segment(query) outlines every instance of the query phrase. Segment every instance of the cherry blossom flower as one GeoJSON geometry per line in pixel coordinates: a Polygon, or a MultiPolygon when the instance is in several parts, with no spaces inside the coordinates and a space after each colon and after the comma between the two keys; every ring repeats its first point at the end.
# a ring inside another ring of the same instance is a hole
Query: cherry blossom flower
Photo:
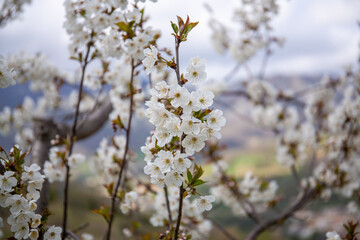
{"type": "Polygon", "coordinates": [[[13,187],[17,185],[17,179],[15,177],[11,177],[16,173],[11,171],[7,171],[4,173],[5,174],[0,176],[0,188],[5,191],[11,191],[13,187]]]}
{"type": "Polygon", "coordinates": [[[208,196],[200,196],[200,198],[195,200],[196,201],[196,205],[199,210],[199,211],[203,212],[204,211],[210,211],[213,205],[210,203],[215,201],[215,197],[211,195],[206,195],[208,196]]]}
{"type": "Polygon", "coordinates": [[[0,57],[0,88],[5,88],[9,86],[10,85],[15,85],[15,83],[16,83],[14,78],[16,73],[14,70],[10,69],[9,69],[4,57],[1,54],[0,57]]]}
{"type": "Polygon", "coordinates": [[[156,47],[152,45],[150,45],[150,48],[148,48],[144,49],[144,51],[145,59],[141,62],[144,64],[145,68],[146,74],[150,74],[154,69],[154,66],[156,62],[158,59],[158,51],[156,47]]]}
{"type": "Polygon", "coordinates": [[[59,240],[61,239],[61,235],[62,229],[59,227],[52,226],[45,232],[44,237],[45,239],[54,240],[59,240]]]}

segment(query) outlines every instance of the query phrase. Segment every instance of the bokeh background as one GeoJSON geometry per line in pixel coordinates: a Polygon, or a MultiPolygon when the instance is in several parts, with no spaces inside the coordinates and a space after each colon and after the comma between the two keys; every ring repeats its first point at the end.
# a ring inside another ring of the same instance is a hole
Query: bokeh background
{"type": "MultiPolygon", "coordinates": [[[[323,75],[338,75],[343,72],[343,68],[355,62],[359,55],[359,40],[360,0],[316,0],[312,1],[294,0],[280,0],[279,15],[273,20],[274,35],[286,38],[285,46],[277,49],[271,57],[267,69],[267,78],[276,85],[285,88],[300,89],[320,81],[323,75]]],[[[224,157],[229,164],[229,172],[237,177],[242,177],[249,169],[259,176],[278,180],[285,199],[294,194],[295,189],[288,169],[280,166],[275,159],[275,151],[272,133],[258,128],[245,114],[250,110],[241,99],[227,98],[217,102],[218,106],[224,109],[227,119],[227,126],[222,130],[223,142],[228,147],[224,152],[224,157]],[[229,109],[229,103],[235,107],[229,109]]],[[[146,14],[150,16],[149,25],[161,30],[162,34],[159,45],[170,48],[174,47],[171,32],[170,21],[176,21],[176,15],[184,17],[188,14],[193,21],[199,21],[199,25],[192,33],[187,42],[182,45],[181,63],[184,67],[192,56],[206,57],[208,78],[220,81],[235,65],[230,56],[220,56],[213,50],[210,38],[211,33],[208,24],[210,14],[204,5],[206,3],[213,9],[216,17],[225,23],[232,25],[231,13],[238,0],[184,0],[180,1],[170,0],[158,0],[157,3],[146,3],[146,14]]],[[[0,29],[0,54],[4,56],[24,50],[31,53],[42,52],[62,70],[73,72],[78,69],[78,63],[69,59],[67,48],[69,38],[62,27],[65,13],[61,0],[33,0],[32,5],[26,6],[20,18],[0,29]]],[[[85,164],[75,175],[70,192],[70,225],[75,229],[82,225],[84,229],[79,230],[94,234],[95,238],[100,240],[106,226],[102,218],[90,211],[108,200],[91,180],[92,172],[85,164]]],[[[343,199],[332,198],[327,204],[316,203],[312,209],[320,213],[317,218],[304,211],[303,216],[313,218],[311,225],[315,226],[318,231],[312,232],[307,229],[288,225],[283,230],[264,234],[260,239],[323,239],[321,233],[340,226],[346,219],[345,210],[335,206],[343,199]]],[[[244,236],[252,224],[246,220],[234,217],[229,209],[216,206],[210,215],[237,236],[244,236]]],[[[0,89],[0,109],[7,105],[14,107],[22,103],[24,96],[29,93],[27,84],[21,86],[17,85],[6,89],[0,89]]],[[[142,156],[139,147],[143,145],[151,127],[145,119],[136,119],[131,146],[138,154],[138,164],[141,170],[142,156]]],[[[102,137],[114,135],[109,123],[92,138],[77,143],[75,151],[84,153],[90,158],[102,137]]],[[[52,186],[50,210],[55,214],[51,222],[59,225],[61,216],[61,183],[52,186]]],[[[136,227],[129,219],[138,219],[141,223],[141,228],[145,230],[151,229],[145,217],[138,215],[129,218],[117,217],[117,235],[115,239],[122,239],[122,229],[136,227]]],[[[259,53],[249,63],[249,68],[258,72],[263,53],[259,53]]],[[[0,137],[0,145],[7,149],[13,144],[13,135],[8,137],[0,137]]],[[[224,239],[220,232],[215,232],[211,239],[224,239]]],[[[240,71],[235,79],[246,77],[245,73],[240,71]]]]}

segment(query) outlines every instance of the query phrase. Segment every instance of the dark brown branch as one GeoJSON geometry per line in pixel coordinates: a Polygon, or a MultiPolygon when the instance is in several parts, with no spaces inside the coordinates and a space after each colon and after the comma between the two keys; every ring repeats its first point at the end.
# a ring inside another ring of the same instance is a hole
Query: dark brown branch
{"type": "MultiPolygon", "coordinates": [[[[78,96],[75,114],[73,124],[72,126],[70,135],[68,135],[68,140],[69,144],[68,147],[67,158],[71,156],[73,148],[74,142],[74,138],[76,135],[77,126],[78,118],[80,111],[80,106],[83,87],[83,84],[85,76],[86,69],[89,62],[88,60],[92,44],[92,36],[90,40],[87,45],[87,49],[84,62],[83,61],[82,67],[80,83],[78,96]]],[[[66,160],[65,165],[66,170],[65,177],[64,197],[63,208],[63,219],[62,230],[63,228],[62,240],[65,240],[67,233],[67,221],[68,199],[68,192],[69,184],[70,172],[70,168],[68,163],[66,160]]]]}
{"type": "Polygon", "coordinates": [[[122,160],[121,167],[117,181],[112,197],[111,202],[110,218],[108,222],[108,227],[106,235],[106,240],[110,240],[111,234],[111,230],[114,217],[116,201],[117,195],[121,181],[123,173],[126,167],[127,161],[127,154],[129,149],[130,137],[130,133],[132,120],[133,112],[133,97],[134,95],[133,88],[134,72],[135,68],[134,61],[135,60],[131,59],[131,69],[130,90],[130,100],[129,117],[127,127],[125,131],[126,131],[126,140],[124,154],[122,160]]]}
{"type": "MultiPolygon", "coordinates": [[[[104,100],[99,103],[99,106],[89,113],[83,121],[83,123],[77,127],[76,132],[76,139],[79,140],[89,137],[100,129],[108,119],[108,117],[112,110],[112,104],[109,96],[107,96],[104,100]]],[[[71,131],[71,127],[65,124],[59,123],[58,122],[57,127],[59,130],[58,132],[61,137],[66,137],[71,131]]]]}
{"type": "MultiPolygon", "coordinates": [[[[56,126],[52,119],[40,119],[36,118],[38,119],[33,119],[34,139],[30,164],[34,163],[38,165],[43,169],[45,161],[49,159],[49,151],[51,147],[50,141],[55,137],[56,133],[56,126]]],[[[41,213],[45,210],[48,205],[49,199],[49,183],[46,177],[42,188],[40,192],[40,197],[37,202],[37,213],[41,213]]]]}
{"type": "Polygon", "coordinates": [[[175,231],[173,240],[177,240],[178,239],[178,235],[181,221],[182,215],[183,201],[183,197],[185,190],[183,187],[183,185],[181,185],[179,189],[179,199],[178,212],[178,216],[175,231]]]}
{"type": "Polygon", "coordinates": [[[172,223],[172,218],[170,206],[168,192],[167,186],[165,184],[164,189],[165,197],[166,205],[168,213],[169,225],[171,229],[172,223]]]}
{"type": "Polygon", "coordinates": [[[315,188],[310,190],[304,190],[296,201],[282,213],[274,217],[264,221],[260,224],[255,227],[250,233],[246,239],[247,240],[254,240],[263,232],[274,226],[282,224],[285,221],[289,218],[297,211],[301,209],[307,205],[310,201],[314,199],[318,193],[315,188]]]}
{"type": "Polygon", "coordinates": [[[3,164],[0,162],[0,174],[3,175],[4,174],[6,170],[3,164]]]}
{"type": "MultiPolygon", "coordinates": [[[[49,156],[48,156],[51,145],[50,141],[57,135],[61,136],[63,138],[70,134],[71,127],[61,123],[55,123],[52,119],[44,118],[34,118],[33,121],[34,125],[33,126],[35,138],[32,149],[31,163],[36,163],[42,168],[43,168],[45,161],[49,159],[49,156]]],[[[94,111],[90,112],[84,120],[84,124],[79,128],[76,129],[76,139],[83,139],[88,137],[95,133],[106,123],[108,116],[112,110],[112,105],[109,97],[106,97],[99,105],[94,111]]],[[[49,196],[49,184],[46,178],[40,193],[40,197],[37,203],[37,212],[40,213],[48,206],[49,196]]]]}
{"type": "MultiPolygon", "coordinates": [[[[178,215],[173,240],[177,240],[180,226],[181,222],[182,215],[183,201],[183,197],[185,190],[183,187],[183,183],[179,188],[179,196],[178,215]]],[[[175,44],[176,60],[176,64],[175,73],[176,71],[178,85],[183,86],[183,82],[182,82],[180,74],[179,55],[179,49],[181,41],[179,38],[175,37],[175,44]]],[[[180,139],[180,152],[183,153],[184,151],[184,149],[181,142],[184,137],[184,133],[180,139]]]]}

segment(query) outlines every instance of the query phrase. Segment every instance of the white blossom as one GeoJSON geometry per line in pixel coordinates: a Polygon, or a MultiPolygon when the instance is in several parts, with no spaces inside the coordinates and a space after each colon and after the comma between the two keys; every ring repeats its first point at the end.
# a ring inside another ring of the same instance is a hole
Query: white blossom
{"type": "Polygon", "coordinates": [[[62,229],[59,227],[52,226],[45,232],[44,237],[44,239],[53,240],[59,240],[61,239],[61,235],[62,229]]]}
{"type": "Polygon", "coordinates": [[[0,189],[10,192],[11,191],[13,187],[17,185],[17,179],[15,177],[11,177],[16,173],[11,171],[7,171],[4,173],[5,174],[0,176],[0,189]]]}
{"type": "Polygon", "coordinates": [[[212,206],[211,202],[213,202],[215,201],[215,197],[211,195],[207,195],[209,196],[200,196],[200,198],[195,200],[196,201],[196,205],[199,210],[199,211],[204,212],[202,211],[207,211],[211,210],[212,206]]]}
{"type": "Polygon", "coordinates": [[[331,232],[327,232],[326,235],[326,240],[341,240],[341,238],[337,232],[333,231],[331,232]]]}
{"type": "Polygon", "coordinates": [[[156,47],[152,45],[150,45],[150,48],[145,48],[143,52],[144,52],[145,58],[142,62],[144,64],[145,68],[146,74],[150,74],[154,69],[154,66],[156,62],[158,59],[158,51],[156,47]]]}
{"type": "Polygon", "coordinates": [[[190,59],[190,63],[188,67],[187,68],[187,72],[185,75],[185,77],[191,84],[196,85],[200,84],[202,82],[206,79],[207,75],[207,74],[205,71],[205,63],[204,65],[205,60],[204,59],[200,59],[197,57],[193,57],[195,58],[190,59]]]}
{"type": "Polygon", "coordinates": [[[16,83],[14,78],[16,74],[16,73],[13,69],[9,69],[9,68],[5,59],[1,54],[0,56],[0,88],[5,88],[9,86],[10,85],[15,85],[15,83],[16,83]]]}

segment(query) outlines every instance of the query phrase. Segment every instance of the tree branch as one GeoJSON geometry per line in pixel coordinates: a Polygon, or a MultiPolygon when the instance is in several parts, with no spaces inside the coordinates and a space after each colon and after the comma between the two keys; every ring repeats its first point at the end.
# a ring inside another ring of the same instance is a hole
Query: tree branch
{"type": "MultiPolygon", "coordinates": [[[[112,104],[109,96],[107,96],[104,100],[100,102],[99,106],[87,115],[83,122],[76,130],[76,139],[79,140],[86,138],[97,132],[104,124],[108,119],[108,117],[112,110],[112,104]]],[[[57,123],[58,133],[63,138],[71,132],[71,126],[61,123],[57,123]]]]}
{"type": "MultiPolygon", "coordinates": [[[[49,159],[49,151],[51,147],[50,141],[55,137],[57,131],[56,126],[52,119],[44,119],[35,118],[33,121],[34,139],[35,139],[33,144],[30,164],[34,163],[38,165],[43,169],[45,161],[49,159]]],[[[42,188],[40,192],[40,197],[37,202],[37,213],[41,213],[45,210],[48,205],[49,199],[49,183],[46,177],[42,188]]]]}
{"type": "MultiPolygon", "coordinates": [[[[82,65],[81,77],[80,82],[78,97],[75,114],[73,123],[70,134],[66,136],[68,136],[68,142],[69,142],[67,155],[67,159],[71,156],[73,148],[74,142],[74,138],[76,135],[77,126],[78,118],[80,110],[81,96],[82,96],[83,84],[85,76],[86,69],[89,62],[88,60],[91,47],[93,45],[92,40],[92,33],[91,36],[90,40],[87,44],[87,49],[84,62],[82,65]]],[[[67,161],[65,163],[66,172],[65,176],[64,199],[63,207],[64,205],[63,214],[63,225],[62,223],[63,229],[62,240],[65,240],[67,233],[67,219],[68,197],[68,192],[70,173],[70,167],[67,161]]]]}
{"type": "Polygon", "coordinates": [[[178,234],[180,226],[182,215],[183,199],[183,197],[185,190],[183,187],[183,185],[181,185],[179,189],[179,202],[178,211],[178,215],[175,231],[173,240],[177,240],[178,238],[178,234]]]}
{"type": "Polygon", "coordinates": [[[172,225],[172,218],[170,206],[168,192],[167,186],[165,184],[164,189],[165,197],[166,205],[168,213],[169,223],[170,229],[172,225]]]}
{"type": "Polygon", "coordinates": [[[115,206],[117,195],[121,181],[123,173],[126,167],[127,161],[127,154],[129,149],[130,137],[130,133],[132,120],[133,112],[133,98],[134,94],[133,89],[134,71],[135,69],[134,60],[132,57],[131,62],[131,69],[130,90],[130,100],[129,117],[127,127],[125,130],[126,132],[126,140],[124,154],[122,160],[121,168],[119,174],[117,182],[112,196],[111,202],[110,218],[108,222],[108,227],[106,235],[106,240],[110,240],[111,232],[112,225],[115,211],[115,206]]]}
{"type": "Polygon", "coordinates": [[[175,70],[177,78],[177,81],[180,86],[182,86],[183,85],[181,79],[180,73],[179,58],[179,51],[180,43],[181,41],[177,38],[175,36],[175,45],[176,61],[176,66],[175,70]]]}
{"type": "Polygon", "coordinates": [[[247,240],[255,240],[260,234],[268,229],[273,226],[275,226],[282,223],[289,218],[297,211],[301,209],[315,197],[318,193],[316,189],[312,189],[310,190],[304,190],[295,202],[282,213],[274,217],[264,221],[260,224],[255,227],[250,233],[246,239],[247,240]]]}

